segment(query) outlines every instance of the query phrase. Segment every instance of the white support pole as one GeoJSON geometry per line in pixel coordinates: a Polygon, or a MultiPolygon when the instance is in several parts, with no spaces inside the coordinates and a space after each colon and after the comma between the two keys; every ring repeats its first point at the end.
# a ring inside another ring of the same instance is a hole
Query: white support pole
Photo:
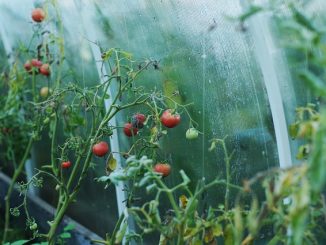
{"type": "Polygon", "coordinates": [[[282,97],[276,69],[276,65],[272,55],[275,48],[273,39],[270,30],[267,17],[259,13],[248,20],[249,27],[252,34],[254,44],[255,54],[261,69],[265,85],[267,92],[272,115],[273,120],[278,152],[280,167],[285,168],[292,166],[292,162],[289,138],[282,97]]]}
{"type": "MultiPolygon", "coordinates": [[[[80,6],[77,10],[77,4],[76,1],[74,6],[80,15],[81,21],[81,25],[83,26],[86,37],[89,41],[96,37],[96,33],[92,27],[84,24],[87,23],[91,23],[88,12],[86,12],[90,10],[80,6]]],[[[101,60],[101,53],[98,46],[94,44],[90,44],[90,46],[96,65],[97,70],[101,83],[105,83],[105,78],[108,74],[105,68],[101,62],[96,62],[101,60]]],[[[127,209],[125,200],[128,198],[124,190],[123,192],[124,187],[122,182],[121,182],[115,186],[116,192],[118,211],[120,216],[123,212],[126,218],[128,216],[127,209]]],[[[110,144],[112,152],[120,152],[119,142],[117,130],[115,129],[113,134],[110,138],[110,144]]],[[[112,95],[114,92],[111,86],[108,91],[109,98],[105,100],[105,107],[107,111],[112,103],[112,95]]],[[[114,157],[117,161],[117,168],[121,168],[122,159],[119,153],[114,157]]],[[[117,122],[116,117],[113,117],[109,122],[112,127],[117,127],[117,122]]]]}

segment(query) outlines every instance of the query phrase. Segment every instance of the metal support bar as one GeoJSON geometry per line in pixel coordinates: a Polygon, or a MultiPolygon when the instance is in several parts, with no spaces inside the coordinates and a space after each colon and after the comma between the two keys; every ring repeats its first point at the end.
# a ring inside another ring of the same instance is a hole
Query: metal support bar
{"type": "MultiPolygon", "coordinates": [[[[85,29],[84,30],[87,39],[90,40],[94,39],[97,35],[93,27],[84,24],[86,23],[91,23],[91,18],[89,18],[89,14],[86,12],[90,10],[80,6],[75,2],[75,7],[77,10],[80,14],[82,25],[85,29]],[[77,9],[77,5],[79,8],[77,9]]],[[[97,61],[101,60],[101,53],[99,49],[95,44],[91,44],[90,46],[95,62],[97,70],[101,83],[105,83],[105,77],[109,75],[102,63],[97,61]]],[[[123,192],[124,187],[121,181],[116,187],[115,185],[118,210],[119,216],[124,212],[125,217],[128,217],[127,209],[125,200],[128,198],[124,190],[123,192]]],[[[110,143],[112,152],[120,152],[119,141],[117,131],[116,129],[113,134],[110,138],[110,143]]],[[[112,103],[112,95],[114,91],[112,87],[110,87],[107,93],[109,98],[105,100],[105,107],[107,111],[112,103]]],[[[117,161],[117,168],[121,168],[122,161],[121,157],[118,153],[115,157],[117,161]]],[[[109,122],[112,127],[116,127],[117,125],[116,117],[113,117],[109,122]]]]}
{"type": "Polygon", "coordinates": [[[281,168],[287,168],[292,166],[290,144],[284,110],[282,97],[276,70],[276,65],[272,53],[275,49],[273,40],[268,23],[268,19],[262,14],[257,14],[257,15],[248,20],[248,21],[253,38],[255,49],[255,54],[260,66],[268,96],[270,106],[274,125],[280,165],[281,168]]]}

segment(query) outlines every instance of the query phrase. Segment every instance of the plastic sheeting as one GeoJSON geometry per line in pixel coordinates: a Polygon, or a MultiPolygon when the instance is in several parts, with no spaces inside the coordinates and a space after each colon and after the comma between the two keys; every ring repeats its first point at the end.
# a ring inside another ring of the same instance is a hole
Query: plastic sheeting
{"type": "MultiPolygon", "coordinates": [[[[257,57],[257,48],[251,25],[246,33],[240,30],[238,24],[230,20],[227,16],[237,16],[244,10],[239,1],[212,0],[198,1],[194,0],[156,1],[142,0],[132,1],[128,0],[112,1],[97,0],[91,1],[58,1],[63,20],[66,49],[66,64],[76,72],[71,76],[86,86],[99,80],[95,65],[98,58],[93,56],[90,46],[96,41],[104,48],[118,47],[130,52],[137,58],[151,58],[159,61],[160,70],[155,73],[146,73],[142,78],[141,84],[147,87],[163,89],[166,81],[173,82],[181,96],[183,104],[193,103],[189,108],[191,116],[200,124],[198,128],[203,134],[195,141],[187,141],[184,135],[190,123],[183,114],[184,119],[179,127],[170,130],[161,145],[162,150],[160,158],[169,162],[173,167],[172,175],[165,180],[170,185],[174,185],[180,180],[178,172],[182,168],[192,178],[194,187],[196,180],[204,178],[208,181],[218,176],[225,177],[224,156],[220,149],[209,152],[209,141],[213,138],[222,138],[228,134],[228,148],[236,150],[232,163],[232,182],[239,184],[245,179],[260,171],[279,164],[279,159],[272,115],[266,89],[262,65],[257,57]]],[[[101,235],[111,230],[117,215],[117,209],[112,191],[105,191],[99,184],[93,184],[93,178],[104,174],[104,169],[96,169],[89,177],[79,198],[79,202],[70,209],[69,214],[85,225],[101,235]]],[[[0,2],[0,22],[5,34],[1,37],[2,43],[13,48],[17,47],[20,41],[28,40],[31,36],[30,12],[33,7],[31,2],[22,4],[15,0],[0,2]]],[[[298,102],[304,103],[310,97],[304,89],[288,83],[292,67],[288,67],[287,53],[279,47],[277,52],[270,50],[275,64],[279,65],[279,70],[274,67],[275,74],[282,92],[282,102],[278,101],[285,107],[287,123],[292,123],[294,109],[298,102]]],[[[221,202],[224,198],[216,193],[222,193],[222,190],[207,192],[204,202],[221,202]]],[[[131,142],[119,131],[120,149],[126,150],[131,142]]],[[[43,163],[48,158],[36,150],[34,156],[37,165],[43,163]]],[[[118,115],[118,124],[122,126],[130,114],[118,115]]],[[[40,195],[51,202],[52,197],[45,191],[40,195]]],[[[37,147],[44,147],[43,152],[50,147],[42,141],[37,147]]],[[[269,31],[277,37],[277,26],[269,31]]],[[[55,24],[48,27],[55,31],[55,24]]],[[[267,21],[265,28],[270,28],[267,21]]]]}

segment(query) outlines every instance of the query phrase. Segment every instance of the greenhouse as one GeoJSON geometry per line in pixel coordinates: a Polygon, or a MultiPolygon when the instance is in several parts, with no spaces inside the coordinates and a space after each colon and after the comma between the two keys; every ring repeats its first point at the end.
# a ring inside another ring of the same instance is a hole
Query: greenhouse
{"type": "Polygon", "coordinates": [[[202,244],[249,245],[305,245],[326,244],[326,0],[112,0],[0,0],[0,146],[0,244],[9,245],[37,244],[42,245],[68,244],[75,245],[93,244],[198,245],[202,244]]]}

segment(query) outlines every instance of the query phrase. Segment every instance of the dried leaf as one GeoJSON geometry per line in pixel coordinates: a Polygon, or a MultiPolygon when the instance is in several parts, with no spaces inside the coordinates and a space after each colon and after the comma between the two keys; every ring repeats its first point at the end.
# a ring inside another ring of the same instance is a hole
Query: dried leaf
{"type": "Polygon", "coordinates": [[[106,171],[107,175],[109,175],[116,169],[117,165],[117,160],[114,158],[112,153],[111,153],[108,158],[107,160],[106,167],[106,171]]]}

